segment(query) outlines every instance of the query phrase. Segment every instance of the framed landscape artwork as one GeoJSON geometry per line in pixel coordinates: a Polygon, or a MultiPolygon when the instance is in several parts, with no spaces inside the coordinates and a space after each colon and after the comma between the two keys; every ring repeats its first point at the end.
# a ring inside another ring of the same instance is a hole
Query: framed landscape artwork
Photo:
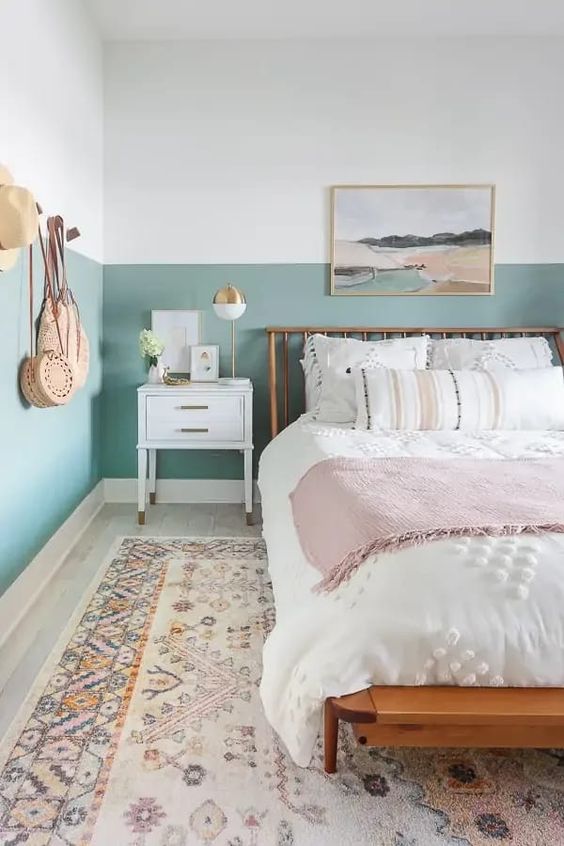
{"type": "Polygon", "coordinates": [[[332,188],[332,238],[331,293],[337,295],[487,295],[493,293],[493,242],[495,189],[493,185],[382,185],[378,186],[336,186],[332,188]]]}

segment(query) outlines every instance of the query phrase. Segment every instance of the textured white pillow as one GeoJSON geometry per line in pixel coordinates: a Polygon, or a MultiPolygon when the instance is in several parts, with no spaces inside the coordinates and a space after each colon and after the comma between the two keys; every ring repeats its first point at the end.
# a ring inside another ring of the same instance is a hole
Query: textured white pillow
{"type": "Polygon", "coordinates": [[[481,371],[471,370],[440,370],[410,371],[386,369],[356,369],[354,373],[358,405],[356,428],[380,430],[456,430],[471,431],[496,429],[517,430],[564,430],[564,380],[562,367],[551,367],[543,369],[481,371]]]}
{"type": "Polygon", "coordinates": [[[335,423],[348,423],[354,421],[357,413],[354,380],[352,369],[360,367],[373,368],[424,369],[427,364],[428,336],[389,339],[378,341],[362,341],[350,338],[344,339],[313,335],[312,339],[317,364],[321,377],[321,384],[319,400],[315,415],[319,420],[335,423]]]}
{"type": "Polygon", "coordinates": [[[429,346],[429,364],[432,369],[446,369],[463,370],[467,369],[492,370],[504,368],[519,369],[545,368],[551,366],[553,355],[545,337],[523,337],[521,338],[505,338],[483,341],[466,338],[432,339],[429,346]]]}

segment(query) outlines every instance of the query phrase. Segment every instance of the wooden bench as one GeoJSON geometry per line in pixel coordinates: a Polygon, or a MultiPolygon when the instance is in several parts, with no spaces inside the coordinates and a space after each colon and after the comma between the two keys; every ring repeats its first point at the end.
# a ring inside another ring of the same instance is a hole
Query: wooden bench
{"type": "Polygon", "coordinates": [[[359,744],[373,746],[450,747],[496,747],[541,748],[564,747],[564,688],[474,688],[446,686],[403,687],[397,686],[375,686],[347,696],[326,699],[324,721],[325,772],[332,773],[336,771],[339,720],[351,723],[359,744]]]}

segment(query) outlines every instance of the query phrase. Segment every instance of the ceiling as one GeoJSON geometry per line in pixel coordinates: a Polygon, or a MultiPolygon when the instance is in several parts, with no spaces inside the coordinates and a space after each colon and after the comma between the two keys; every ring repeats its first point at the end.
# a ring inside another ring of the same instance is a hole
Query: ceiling
{"type": "Polygon", "coordinates": [[[564,2],[560,0],[223,0],[83,0],[91,10],[106,40],[156,40],[213,39],[394,37],[564,35],[564,2]]]}

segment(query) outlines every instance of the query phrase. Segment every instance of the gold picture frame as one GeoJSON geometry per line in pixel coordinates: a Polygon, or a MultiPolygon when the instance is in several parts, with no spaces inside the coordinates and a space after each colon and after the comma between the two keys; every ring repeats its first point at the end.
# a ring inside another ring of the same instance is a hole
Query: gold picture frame
{"type": "Polygon", "coordinates": [[[336,185],[331,187],[331,271],[330,294],[337,296],[492,296],[494,289],[495,184],[428,184],[336,185]]]}

